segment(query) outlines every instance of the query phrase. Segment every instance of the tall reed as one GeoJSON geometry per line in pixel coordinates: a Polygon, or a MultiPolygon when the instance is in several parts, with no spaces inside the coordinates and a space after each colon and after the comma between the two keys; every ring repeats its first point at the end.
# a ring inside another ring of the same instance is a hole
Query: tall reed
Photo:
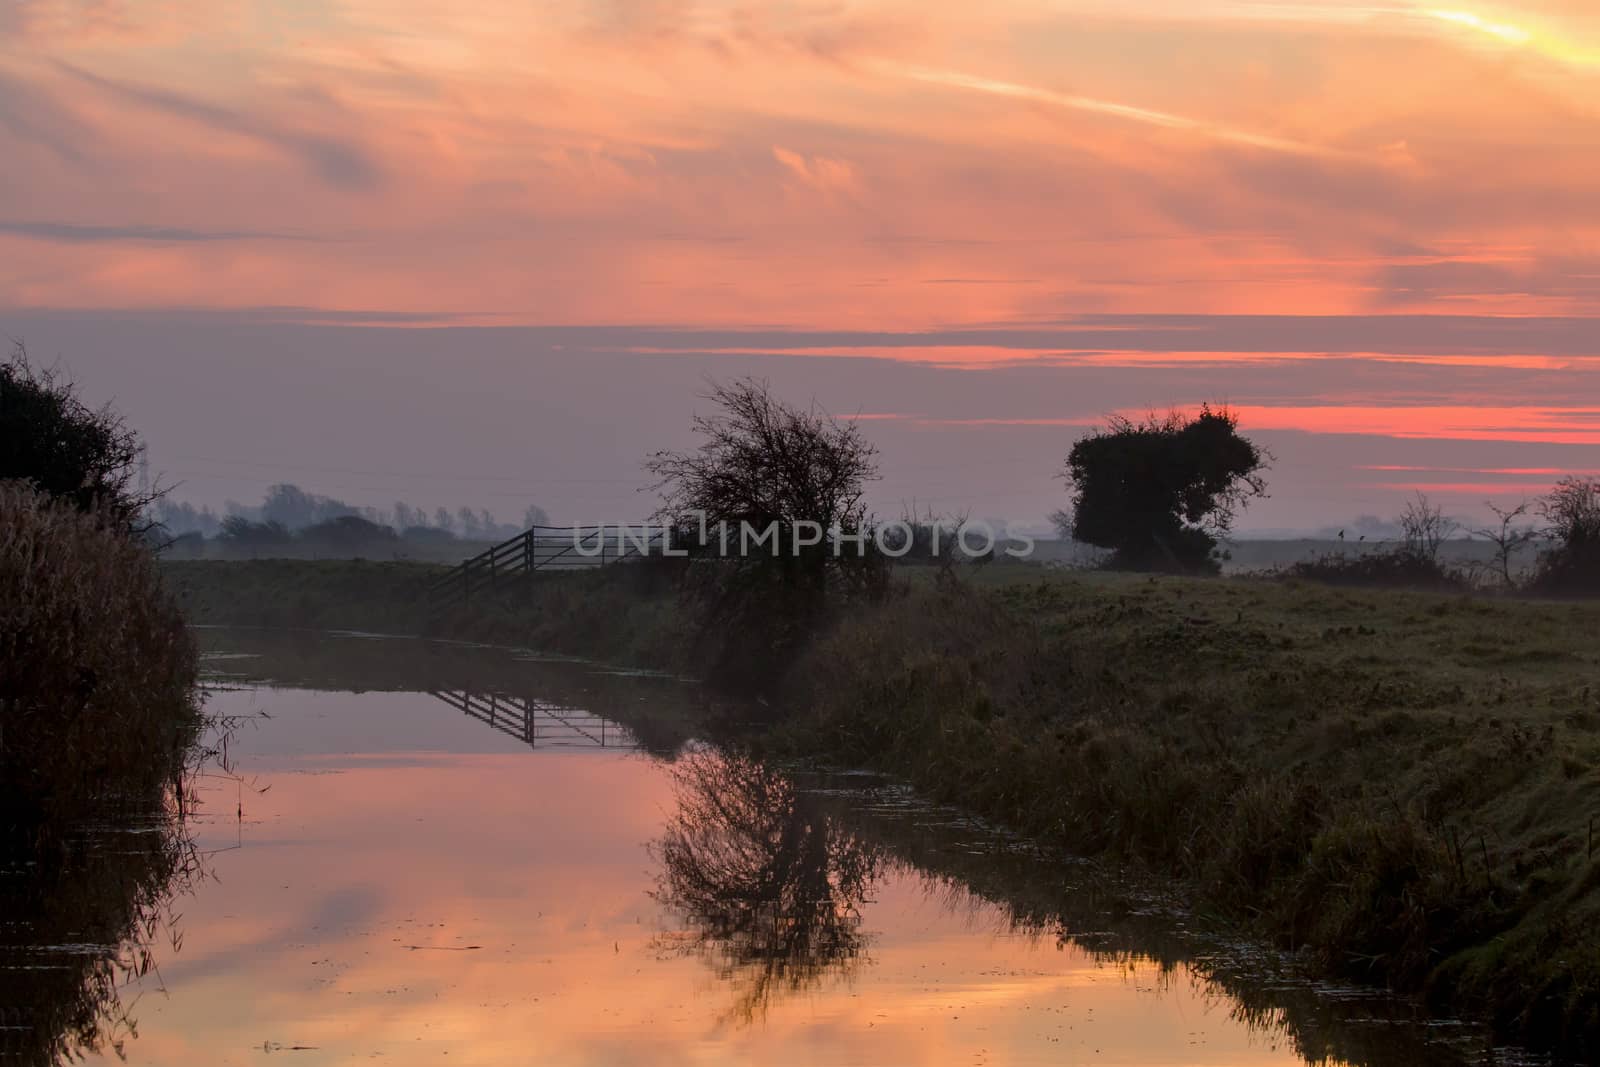
{"type": "Polygon", "coordinates": [[[165,588],[149,550],[120,531],[106,516],[83,513],[54,502],[21,482],[0,482],[0,812],[0,834],[28,833],[102,813],[115,803],[159,799],[170,789],[179,791],[182,772],[203,723],[196,690],[197,652],[178,607],[165,588]]]}

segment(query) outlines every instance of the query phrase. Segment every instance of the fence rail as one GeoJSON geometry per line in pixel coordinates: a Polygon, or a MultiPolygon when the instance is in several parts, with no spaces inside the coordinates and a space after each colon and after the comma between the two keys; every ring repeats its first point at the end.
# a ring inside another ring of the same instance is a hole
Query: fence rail
{"type": "Polygon", "coordinates": [[[464,690],[431,690],[432,695],[467,715],[534,748],[563,747],[591,747],[633,750],[640,747],[639,742],[627,728],[585,710],[496,692],[481,693],[464,690]]]}
{"type": "Polygon", "coordinates": [[[600,525],[572,527],[533,527],[461,563],[429,589],[429,603],[436,609],[470,601],[473,595],[540,570],[591,568],[649,555],[664,545],[662,529],[636,525],[600,525]]]}

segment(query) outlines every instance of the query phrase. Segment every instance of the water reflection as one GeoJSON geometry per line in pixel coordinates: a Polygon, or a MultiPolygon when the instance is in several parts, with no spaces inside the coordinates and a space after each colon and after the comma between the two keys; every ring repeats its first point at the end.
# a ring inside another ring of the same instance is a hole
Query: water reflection
{"type": "Polygon", "coordinates": [[[676,809],[654,849],[661,868],[655,898],[688,921],[689,930],[662,942],[673,950],[703,955],[738,990],[732,1013],[746,1021],[763,1012],[775,994],[812,988],[831,972],[844,973],[862,958],[867,941],[860,928],[860,909],[882,868],[883,851],[853,833],[782,774],[750,757],[696,748],[678,761],[673,774],[676,809]]]}
{"type": "Polygon", "coordinates": [[[478,721],[522,742],[531,748],[570,747],[588,747],[633,750],[641,746],[630,730],[582,708],[564,705],[537,698],[493,691],[482,693],[461,690],[431,691],[431,695],[478,721]]]}
{"type": "Polygon", "coordinates": [[[469,717],[533,747],[595,747],[640,748],[657,755],[672,756],[690,735],[698,712],[692,690],[649,672],[602,670],[590,663],[464,643],[297,631],[209,629],[202,636],[214,648],[206,663],[214,677],[231,681],[326,691],[428,693],[469,717]]]}
{"type": "Polygon", "coordinates": [[[136,1015],[122,993],[129,983],[153,972],[160,949],[176,950],[181,940],[170,903],[190,888],[202,869],[184,820],[175,807],[128,814],[114,825],[96,827],[49,845],[42,854],[31,844],[6,846],[0,859],[0,1056],[9,1062],[46,1067],[108,1050],[122,1056],[126,1040],[137,1033],[136,1015]]]}
{"type": "Polygon", "coordinates": [[[219,707],[258,724],[239,736],[244,818],[235,821],[236,783],[211,784],[226,818],[199,819],[202,847],[244,844],[211,860],[218,878],[184,903],[189,948],[179,956],[160,947],[163,878],[183,886],[181,847],[168,868],[144,838],[123,840],[49,872],[7,873],[0,901],[0,1003],[12,1008],[4,1041],[14,1057],[49,1011],[48,1032],[64,1036],[37,1063],[71,1048],[111,1048],[127,1033],[117,983],[159,957],[166,996],[140,1004],[143,1037],[126,1048],[135,1063],[253,1063],[264,1047],[292,1048],[301,1067],[385,1057],[388,1062],[522,1063],[528,1060],[577,1065],[659,1062],[796,1066],[821,1062],[921,1064],[1098,1062],[1286,1066],[1308,1060],[1380,1066],[1485,1062],[1481,1038],[1419,1019],[1407,1003],[1313,987],[1275,957],[1204,936],[1164,901],[1014,840],[875,777],[789,771],[682,741],[696,733],[695,696],[684,686],[489,650],[347,636],[214,634],[214,670],[246,685],[218,695],[219,707]],[[58,963],[48,945],[82,948],[78,970],[35,988],[25,967],[58,963]],[[552,707],[576,745],[549,745],[536,720],[533,759],[526,724],[552,707]],[[81,995],[93,1003],[98,1028],[80,1041],[81,995]],[[611,748],[629,733],[652,758],[611,748]]]}

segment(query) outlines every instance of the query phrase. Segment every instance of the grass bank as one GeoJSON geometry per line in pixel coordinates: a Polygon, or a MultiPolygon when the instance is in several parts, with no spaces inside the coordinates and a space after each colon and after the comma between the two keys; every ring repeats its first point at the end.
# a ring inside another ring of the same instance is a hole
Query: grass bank
{"type": "Polygon", "coordinates": [[[639,567],[542,575],[500,595],[476,597],[470,605],[457,604],[444,611],[430,610],[429,589],[452,568],[401,561],[264,559],[236,561],[168,561],[161,564],[168,583],[193,624],[298,629],[347,630],[471,640],[529,647],[664,668],[688,667],[690,653],[666,578],[639,567]]]}
{"type": "MultiPolygon", "coordinates": [[[[890,603],[843,620],[790,668],[764,745],[896,771],[939,799],[957,802],[1056,845],[1180,877],[1198,906],[1317,959],[1327,971],[1423,994],[1438,1006],[1490,1015],[1507,1036],[1593,1058],[1600,1029],[1600,870],[1594,824],[1600,797],[1600,606],[1325,587],[1267,579],[1184,579],[995,567],[954,589],[916,581],[890,603]]],[[[327,626],[472,637],[664,666],[692,663],[690,644],[666,583],[639,567],[535,581],[497,603],[429,621],[421,595],[433,573],[414,564],[172,563],[167,572],[195,622],[327,626]]]]}

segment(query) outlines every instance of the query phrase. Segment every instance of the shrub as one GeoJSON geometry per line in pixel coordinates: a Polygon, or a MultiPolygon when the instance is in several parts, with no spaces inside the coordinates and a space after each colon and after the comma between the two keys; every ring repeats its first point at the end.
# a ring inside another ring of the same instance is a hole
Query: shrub
{"type": "Polygon", "coordinates": [[[301,540],[324,551],[343,553],[353,556],[379,548],[393,548],[399,543],[398,535],[389,527],[355,516],[341,516],[306,528],[299,533],[301,540]]]}
{"type": "Polygon", "coordinates": [[[25,485],[0,482],[0,808],[10,831],[83,816],[107,800],[157,795],[178,781],[201,724],[195,686],[197,652],[177,606],[163,586],[151,552],[118,530],[119,513],[80,513],[25,485]]]}
{"type": "Polygon", "coordinates": [[[294,538],[289,530],[279,522],[273,521],[254,522],[241,516],[230,516],[223,520],[217,539],[220,543],[231,548],[254,551],[265,548],[275,548],[289,545],[294,538]]]}
{"type": "Polygon", "coordinates": [[[137,437],[110,408],[90,409],[78,396],[74,384],[53,370],[35,369],[20,342],[9,359],[0,363],[0,480],[24,480],[49,497],[63,501],[82,511],[95,511],[102,521],[127,531],[137,527],[151,498],[134,491],[135,468],[143,449],[137,437]]]}
{"type": "Polygon", "coordinates": [[[1411,552],[1402,546],[1391,550],[1352,555],[1336,552],[1293,564],[1286,570],[1289,576],[1337,586],[1382,587],[1440,591],[1464,591],[1472,586],[1465,575],[1440,563],[1436,558],[1411,552]]]}
{"type": "Polygon", "coordinates": [[[1114,551],[1110,565],[1117,569],[1214,572],[1221,568],[1215,556],[1218,535],[1228,532],[1235,514],[1250,498],[1265,494],[1264,471],[1269,455],[1237,431],[1237,420],[1229,411],[1206,408],[1190,420],[1177,412],[1136,422],[1120,416],[1072,446],[1063,475],[1073,489],[1072,513],[1057,520],[1077,540],[1114,551]]]}
{"type": "Polygon", "coordinates": [[[1467,574],[1440,561],[1440,549],[1460,527],[1419,492],[1395,521],[1401,531],[1400,543],[1390,548],[1348,555],[1341,551],[1326,554],[1314,560],[1297,562],[1288,568],[1288,575],[1333,585],[1385,587],[1441,591],[1463,591],[1473,586],[1467,574]]]}
{"type": "Polygon", "coordinates": [[[1541,501],[1540,512],[1549,525],[1548,534],[1552,545],[1542,556],[1532,585],[1536,591],[1553,594],[1584,595],[1600,595],[1600,478],[1567,477],[1557,483],[1556,487],[1541,501]]]}

